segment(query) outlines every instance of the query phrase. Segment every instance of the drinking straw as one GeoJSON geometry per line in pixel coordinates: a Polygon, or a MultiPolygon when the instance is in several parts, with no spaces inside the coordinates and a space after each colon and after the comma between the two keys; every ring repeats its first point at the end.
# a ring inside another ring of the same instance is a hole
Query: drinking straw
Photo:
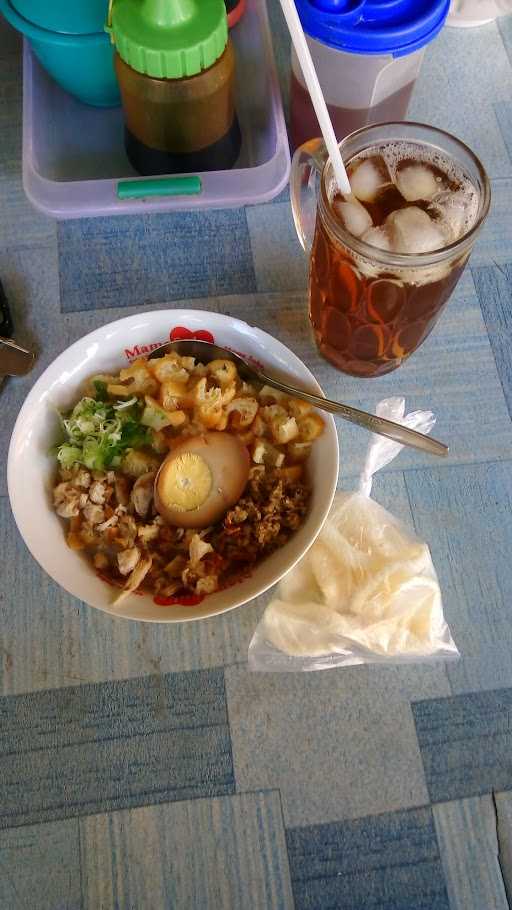
{"type": "Polygon", "coordinates": [[[340,192],[346,195],[351,194],[350,185],[327,108],[295,4],[293,0],[280,0],[281,6],[303,74],[329,156],[340,192]]]}

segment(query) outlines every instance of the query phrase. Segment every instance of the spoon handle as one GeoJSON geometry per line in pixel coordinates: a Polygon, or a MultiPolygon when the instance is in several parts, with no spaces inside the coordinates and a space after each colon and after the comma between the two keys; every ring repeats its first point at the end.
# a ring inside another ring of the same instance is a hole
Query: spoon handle
{"type": "Polygon", "coordinates": [[[321,409],[340,416],[349,421],[379,435],[389,438],[403,445],[415,448],[439,456],[448,456],[448,446],[433,438],[395,422],[325,398],[292,387],[281,381],[261,374],[266,384],[294,397],[302,399],[321,409]]]}

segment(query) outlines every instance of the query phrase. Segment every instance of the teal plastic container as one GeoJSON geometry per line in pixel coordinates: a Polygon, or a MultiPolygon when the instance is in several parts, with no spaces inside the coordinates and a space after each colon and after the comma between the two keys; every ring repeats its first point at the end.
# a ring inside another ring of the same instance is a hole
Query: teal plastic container
{"type": "Polygon", "coordinates": [[[60,33],[41,28],[19,15],[8,0],[0,0],[0,11],[11,25],[27,38],[35,54],[43,67],[62,88],[84,103],[98,107],[111,107],[120,105],[120,95],[113,65],[113,49],[107,34],[103,32],[79,35],[60,33]]]}
{"type": "Polygon", "coordinates": [[[69,34],[90,34],[102,32],[107,18],[108,8],[108,0],[45,0],[10,0],[11,4],[15,11],[31,23],[47,30],[69,34]]]}

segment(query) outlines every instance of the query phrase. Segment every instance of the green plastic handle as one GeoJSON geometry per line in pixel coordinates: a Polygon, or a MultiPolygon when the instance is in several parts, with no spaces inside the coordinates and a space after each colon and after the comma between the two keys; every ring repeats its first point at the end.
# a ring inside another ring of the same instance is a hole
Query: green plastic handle
{"type": "Polygon", "coordinates": [[[200,193],[202,189],[202,185],[200,177],[196,175],[191,176],[156,179],[125,181],[118,183],[117,188],[117,195],[119,199],[126,199],[143,198],[155,196],[169,196],[194,195],[200,193]]]}

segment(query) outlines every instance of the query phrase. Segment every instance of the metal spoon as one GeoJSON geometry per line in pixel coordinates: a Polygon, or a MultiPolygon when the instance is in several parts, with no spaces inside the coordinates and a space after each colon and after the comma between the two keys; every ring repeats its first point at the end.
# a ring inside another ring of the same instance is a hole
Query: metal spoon
{"type": "Polygon", "coordinates": [[[234,352],[211,343],[197,340],[179,340],[164,344],[156,349],[149,355],[149,359],[157,358],[174,351],[181,356],[192,356],[204,364],[216,359],[230,359],[236,364],[239,375],[243,380],[265,384],[293,397],[299,398],[325,411],[339,415],[343,418],[370,431],[391,439],[403,445],[415,448],[439,456],[448,456],[448,446],[430,437],[397,423],[343,404],[326,399],[289,385],[248,364],[241,356],[234,352]]]}

